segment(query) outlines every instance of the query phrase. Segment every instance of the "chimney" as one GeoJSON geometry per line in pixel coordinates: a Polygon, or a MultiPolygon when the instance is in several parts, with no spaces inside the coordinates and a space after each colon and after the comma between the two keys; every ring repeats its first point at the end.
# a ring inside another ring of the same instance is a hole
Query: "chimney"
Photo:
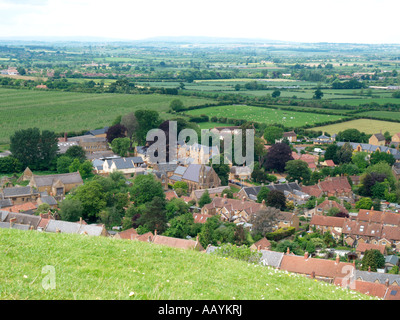
{"type": "Polygon", "coordinates": [[[154,233],[154,237],[157,236],[157,230],[155,229],[154,233]]]}
{"type": "Polygon", "coordinates": [[[243,195],[242,199],[242,203],[246,202],[245,201],[245,197],[243,195]]]}
{"type": "Polygon", "coordinates": [[[80,217],[80,219],[79,224],[82,225],[82,217],[80,217]]]}
{"type": "Polygon", "coordinates": [[[288,246],[286,254],[290,254],[290,250],[288,246]]]}
{"type": "Polygon", "coordinates": [[[389,287],[389,279],[386,279],[385,282],[385,286],[388,287],[389,287]]]}
{"type": "Polygon", "coordinates": [[[227,196],[226,192],[223,196],[224,200],[225,198],[226,200],[227,196]]]}
{"type": "Polygon", "coordinates": [[[68,138],[67,137],[67,132],[65,132],[64,135],[64,142],[67,142],[68,138]]]}
{"type": "Polygon", "coordinates": [[[308,259],[308,252],[305,252],[304,255],[304,259],[308,259]]]}
{"type": "Polygon", "coordinates": [[[257,250],[260,251],[261,249],[261,245],[258,245],[257,250]]]}
{"type": "Polygon", "coordinates": [[[315,279],[315,271],[312,271],[311,275],[311,279],[315,279]]]}
{"type": "Polygon", "coordinates": [[[265,206],[265,199],[262,200],[262,205],[265,206]]]}
{"type": "Polygon", "coordinates": [[[197,235],[196,238],[196,242],[199,242],[199,235],[197,235]]]}
{"type": "Polygon", "coordinates": [[[338,253],[336,256],[336,264],[339,264],[340,260],[340,257],[338,253]]]}
{"type": "Polygon", "coordinates": [[[368,272],[371,272],[371,266],[368,266],[368,272]]]}
{"type": "Polygon", "coordinates": [[[371,210],[374,210],[374,207],[372,205],[371,210]]]}
{"type": "Polygon", "coordinates": [[[10,228],[13,226],[17,219],[14,217],[12,218],[11,218],[9,222],[10,222],[10,228]]]}
{"type": "Polygon", "coordinates": [[[151,240],[151,236],[149,234],[148,238],[148,242],[153,242],[151,240]]]}

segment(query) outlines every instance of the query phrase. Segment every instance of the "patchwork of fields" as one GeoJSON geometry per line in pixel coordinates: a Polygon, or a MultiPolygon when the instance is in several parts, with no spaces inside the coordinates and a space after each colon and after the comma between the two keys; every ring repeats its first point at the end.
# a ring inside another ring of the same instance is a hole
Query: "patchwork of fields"
{"type": "Polygon", "coordinates": [[[288,127],[302,126],[308,124],[313,124],[328,121],[332,121],[344,118],[343,116],[337,115],[330,115],[311,113],[290,111],[278,109],[266,108],[243,105],[229,105],[223,106],[205,108],[187,111],[188,115],[197,115],[207,114],[210,118],[214,116],[218,117],[224,117],[232,119],[242,119],[269,124],[280,123],[288,127]]]}
{"type": "MultiPolygon", "coordinates": [[[[170,102],[177,96],[159,95],[102,94],[92,94],[52,91],[0,89],[0,143],[7,143],[10,137],[15,131],[32,127],[51,130],[58,133],[68,131],[77,131],[102,127],[110,124],[119,115],[123,115],[141,109],[148,109],[157,110],[162,118],[168,118],[172,115],[167,113],[170,102]]],[[[213,102],[213,100],[188,97],[180,97],[185,106],[194,106],[213,102]]]]}
{"type": "Polygon", "coordinates": [[[392,135],[396,133],[400,132],[400,123],[385,121],[376,120],[368,119],[356,119],[358,120],[353,120],[331,125],[316,127],[311,130],[320,130],[326,132],[330,134],[334,134],[347,129],[352,129],[354,128],[358,130],[367,134],[372,134],[379,133],[382,129],[382,133],[388,131],[392,135]]]}

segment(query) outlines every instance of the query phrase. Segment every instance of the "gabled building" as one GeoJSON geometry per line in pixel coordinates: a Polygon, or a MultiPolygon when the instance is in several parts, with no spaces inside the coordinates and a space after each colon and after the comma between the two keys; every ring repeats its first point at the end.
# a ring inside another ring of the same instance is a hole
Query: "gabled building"
{"type": "Polygon", "coordinates": [[[378,134],[373,134],[369,139],[369,144],[377,146],[384,146],[385,144],[385,138],[383,134],[381,133],[376,133],[378,134]]]}
{"type": "Polygon", "coordinates": [[[105,174],[110,174],[110,173],[118,171],[123,173],[124,174],[134,174],[137,172],[141,171],[145,171],[145,169],[141,166],[145,164],[144,163],[143,159],[140,157],[123,157],[119,158],[115,158],[109,159],[104,160],[102,168],[102,172],[105,174]]]}
{"type": "Polygon", "coordinates": [[[302,191],[310,195],[310,196],[314,196],[318,198],[323,196],[328,197],[333,196],[350,202],[354,202],[354,195],[351,187],[346,176],[341,176],[339,177],[329,177],[323,181],[319,181],[316,185],[308,186],[303,186],[302,191]]]}

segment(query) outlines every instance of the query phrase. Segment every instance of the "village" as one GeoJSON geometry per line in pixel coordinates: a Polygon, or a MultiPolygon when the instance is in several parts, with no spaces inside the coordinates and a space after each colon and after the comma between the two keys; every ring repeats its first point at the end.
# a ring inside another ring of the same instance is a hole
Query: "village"
{"type": "MultiPolygon", "coordinates": [[[[196,143],[189,145],[183,141],[177,141],[177,163],[152,163],[148,154],[149,145],[135,146],[135,151],[124,156],[117,155],[107,136],[110,127],[88,131],[83,136],[59,137],[57,142],[59,156],[67,154],[69,149],[81,148],[91,165],[89,176],[121,182],[124,189],[136,185],[136,181],[148,179],[149,185],[140,185],[137,195],[154,191],[152,182],[157,184],[157,190],[162,190],[160,196],[175,209],[167,211],[171,218],[161,223],[142,223],[138,216],[150,210],[144,206],[135,205],[139,202],[131,188],[121,205],[122,209],[134,213],[114,222],[112,213],[99,213],[100,219],[95,219],[93,215],[73,215],[66,218],[66,204],[72,201],[80,187],[92,183],[78,166],[76,171],[51,174],[35,174],[28,166],[18,178],[5,176],[1,179],[0,200],[0,227],[39,232],[66,233],[140,241],[210,254],[228,243],[247,246],[262,256],[258,263],[351,289],[387,300],[400,300],[399,254],[400,250],[400,223],[399,204],[383,200],[366,208],[362,206],[364,197],[355,194],[354,187],[360,185],[360,175],[342,174],[324,177],[313,183],[306,183],[302,176],[291,179],[289,172],[269,173],[270,181],[256,182],[254,173],[245,166],[228,165],[223,176],[220,167],[208,164],[214,155],[221,155],[218,147],[209,147],[196,143]],[[218,224],[219,239],[204,236],[211,222],[218,224]],[[177,222],[186,224],[189,220],[195,231],[181,232],[177,222]],[[255,236],[254,230],[267,224],[268,231],[260,232],[255,236]],[[236,230],[230,235],[224,234],[221,229],[236,230]],[[364,259],[372,251],[376,258],[364,259]],[[251,231],[254,237],[248,240],[251,231]]],[[[341,148],[345,143],[335,141],[335,136],[322,135],[308,141],[308,147],[292,148],[290,161],[301,161],[312,174],[321,172],[327,168],[332,170],[337,166],[333,160],[324,158],[321,162],[321,154],[326,153],[331,144],[341,148]]],[[[352,155],[363,152],[369,158],[375,152],[390,154],[395,160],[390,169],[397,181],[400,175],[400,134],[394,135],[388,144],[382,132],[371,136],[368,143],[347,143],[352,149],[352,155]]],[[[281,144],[298,147],[296,132],[286,132],[273,143],[263,142],[266,152],[281,144]]],[[[234,134],[239,127],[227,127],[216,130],[228,129],[234,134]]],[[[113,188],[112,197],[119,191],[113,188]]],[[[158,208],[152,197],[152,206],[158,208]]]]}

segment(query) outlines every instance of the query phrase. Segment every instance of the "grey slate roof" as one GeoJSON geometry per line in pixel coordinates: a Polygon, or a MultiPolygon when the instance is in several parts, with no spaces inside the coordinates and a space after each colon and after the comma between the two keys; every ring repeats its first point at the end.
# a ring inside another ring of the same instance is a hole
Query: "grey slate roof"
{"type": "Polygon", "coordinates": [[[13,204],[11,200],[12,199],[0,199],[0,208],[3,208],[12,206],[13,204]]]}
{"type": "Polygon", "coordinates": [[[42,196],[41,199],[44,203],[46,203],[50,205],[57,205],[57,202],[54,197],[50,196],[42,196]]]}
{"type": "Polygon", "coordinates": [[[59,174],[49,175],[45,175],[41,176],[35,175],[33,178],[35,182],[37,187],[46,186],[52,186],[55,181],[59,180],[63,183],[66,184],[83,183],[83,181],[79,173],[80,172],[74,172],[72,173],[59,174]]]}
{"type": "MultiPolygon", "coordinates": [[[[356,149],[358,145],[360,145],[362,149],[362,151],[369,152],[374,152],[379,148],[381,152],[388,152],[393,155],[396,160],[400,160],[400,151],[394,148],[390,148],[386,146],[379,146],[363,143],[348,142],[353,149],[354,150],[356,149]]],[[[337,145],[341,147],[342,146],[347,142],[337,142],[337,145]]]]}
{"type": "Polygon", "coordinates": [[[4,188],[3,191],[4,197],[13,197],[17,196],[30,195],[33,193],[37,193],[29,186],[24,186],[26,187],[16,187],[4,188]]]}
{"type": "MultiPolygon", "coordinates": [[[[201,166],[203,165],[199,164],[190,164],[187,168],[184,174],[183,174],[182,178],[190,181],[199,182],[200,172],[201,166]]],[[[207,172],[211,170],[211,167],[207,166],[205,166],[205,172],[207,172]]]]}
{"type": "Polygon", "coordinates": [[[275,268],[279,268],[283,257],[284,255],[284,253],[267,250],[260,250],[260,251],[262,255],[261,259],[261,263],[268,266],[271,266],[275,268]]]}
{"type": "Polygon", "coordinates": [[[61,233],[69,233],[82,234],[87,233],[85,234],[96,236],[100,236],[103,230],[102,226],[92,225],[81,224],[78,222],[71,222],[59,220],[50,220],[45,230],[43,231],[48,232],[57,232],[57,228],[61,233]]]}
{"type": "Polygon", "coordinates": [[[2,222],[6,222],[9,223],[12,218],[16,218],[15,224],[20,224],[24,225],[33,226],[35,230],[36,229],[40,222],[41,218],[40,216],[36,216],[22,213],[16,213],[4,211],[0,211],[0,218],[2,222]]]}
{"type": "Polygon", "coordinates": [[[399,285],[400,285],[400,275],[384,273],[372,272],[356,270],[355,273],[355,279],[357,280],[361,280],[369,282],[374,282],[378,281],[379,283],[384,284],[386,280],[389,280],[389,285],[392,285],[394,281],[395,282],[399,285]]]}
{"type": "MultiPolygon", "coordinates": [[[[30,226],[29,225],[25,225],[14,223],[11,227],[11,229],[25,230],[29,230],[30,228],[30,226]]],[[[10,223],[8,222],[0,222],[0,228],[6,228],[4,229],[10,228],[10,223]]]]}
{"type": "Polygon", "coordinates": [[[387,255],[389,256],[385,256],[385,263],[391,263],[389,264],[397,265],[399,261],[399,257],[395,255],[387,255]]]}
{"type": "Polygon", "coordinates": [[[107,132],[109,128],[108,126],[105,127],[100,129],[96,129],[88,131],[86,134],[96,135],[103,134],[107,133],[107,132]]]}
{"type": "MultiPolygon", "coordinates": [[[[296,189],[298,191],[302,191],[302,190],[299,184],[295,182],[290,182],[286,183],[278,184],[273,184],[265,185],[268,189],[273,190],[277,190],[285,193],[286,192],[284,191],[293,193],[296,189]]],[[[256,186],[252,187],[243,187],[243,191],[246,193],[249,198],[256,198],[262,187],[263,186],[256,186]]]]}

